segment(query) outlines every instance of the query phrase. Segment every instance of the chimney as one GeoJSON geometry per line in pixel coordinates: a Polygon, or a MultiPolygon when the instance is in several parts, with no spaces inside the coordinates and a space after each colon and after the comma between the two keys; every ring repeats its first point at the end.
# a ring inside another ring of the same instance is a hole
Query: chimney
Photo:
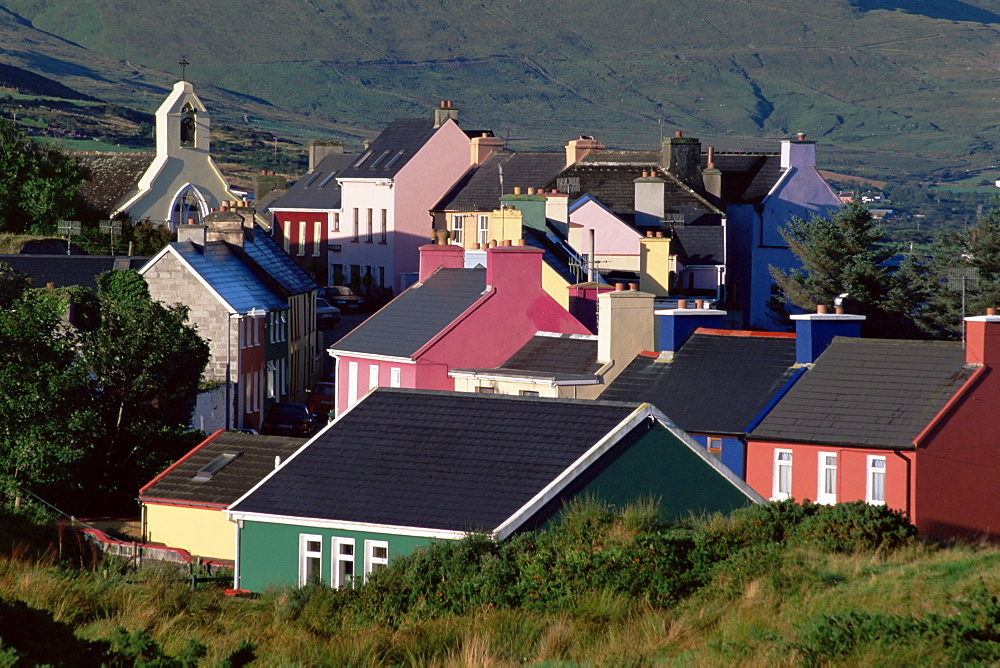
{"type": "Polygon", "coordinates": [[[336,140],[312,140],[309,145],[309,165],[308,169],[311,173],[321,161],[330,154],[340,154],[344,153],[344,149],[343,142],[336,140]]]}
{"type": "Polygon", "coordinates": [[[542,265],[543,250],[527,246],[515,245],[509,240],[504,240],[504,245],[487,249],[486,282],[488,287],[504,290],[514,290],[528,294],[541,289],[542,265]]]}
{"type": "Polygon", "coordinates": [[[807,141],[805,133],[798,133],[794,140],[781,140],[781,151],[780,166],[783,169],[794,168],[814,168],[816,163],[816,141],[807,141]]]}
{"type": "Polygon", "coordinates": [[[678,300],[678,307],[673,309],[661,309],[655,311],[657,331],[657,349],[662,353],[667,353],[671,355],[677,351],[697,328],[702,327],[719,329],[726,311],[712,308],[687,308],[687,300],[678,300]]]}
{"type": "Polygon", "coordinates": [[[639,273],[640,283],[639,287],[642,292],[646,292],[659,296],[667,296],[670,291],[671,276],[676,270],[676,259],[671,253],[671,239],[659,231],[653,236],[647,236],[639,239],[640,263],[639,273]]]}
{"type": "Polygon", "coordinates": [[[458,109],[453,106],[452,101],[448,100],[444,100],[440,102],[440,106],[434,110],[434,128],[438,128],[448,120],[458,121],[458,109]]]}
{"type": "Polygon", "coordinates": [[[1000,363],[1000,316],[996,315],[996,309],[987,309],[987,315],[969,317],[965,318],[966,328],[966,335],[965,352],[967,364],[987,365],[992,366],[1000,363]]]}
{"type": "Polygon", "coordinates": [[[464,252],[461,246],[450,244],[428,244],[420,247],[419,268],[418,281],[423,282],[440,268],[464,268],[464,252]]]}
{"type": "Polygon", "coordinates": [[[673,137],[664,140],[661,152],[661,166],[666,169],[674,176],[690,187],[697,189],[702,188],[700,144],[699,138],[684,138],[678,129],[673,137]]]}
{"type": "Polygon", "coordinates": [[[190,224],[186,225],[178,225],[176,229],[177,233],[177,240],[180,244],[188,240],[197,246],[204,247],[206,240],[206,225],[199,225],[190,224]]]}
{"type": "Polygon", "coordinates": [[[818,307],[816,314],[806,314],[792,315],[791,319],[795,321],[796,339],[796,364],[812,364],[828,346],[835,336],[860,337],[861,323],[865,320],[866,316],[836,313],[826,313],[826,307],[818,307]]]}
{"type": "Polygon", "coordinates": [[[656,171],[643,171],[639,178],[634,179],[634,194],[635,226],[640,227],[658,227],[664,219],[665,201],[665,182],[656,171]]]}
{"type": "Polygon", "coordinates": [[[479,137],[475,137],[470,140],[471,152],[471,166],[480,166],[492,153],[503,151],[504,145],[502,138],[493,136],[490,133],[484,132],[479,137]]]}
{"type": "MultiPolygon", "coordinates": [[[[244,208],[231,210],[228,202],[224,202],[219,210],[211,213],[204,218],[205,232],[205,239],[206,243],[218,241],[223,241],[232,246],[242,249],[244,245],[244,234],[248,231],[252,235],[252,215],[249,215],[250,209],[244,208]],[[249,217],[250,227],[246,229],[245,217],[249,217]]],[[[179,230],[190,226],[177,226],[179,230]]]]}
{"type": "Polygon", "coordinates": [[[285,176],[275,175],[273,171],[269,173],[262,169],[260,174],[254,176],[254,198],[258,202],[271,191],[285,189],[287,182],[285,176]]]}
{"type": "Polygon", "coordinates": [[[566,167],[570,166],[582,159],[593,150],[603,150],[606,145],[596,140],[592,136],[580,135],[579,139],[570,140],[566,146],[566,167]]]}
{"type": "Polygon", "coordinates": [[[555,226],[561,233],[564,238],[568,238],[569,234],[569,213],[568,209],[569,201],[569,196],[564,193],[559,193],[557,190],[553,189],[548,192],[543,193],[545,197],[545,216],[548,220],[553,222],[555,226]]]}
{"type": "MultiPolygon", "coordinates": [[[[546,197],[542,194],[534,194],[534,188],[515,187],[513,194],[502,195],[500,199],[501,207],[510,206],[521,212],[522,218],[521,224],[545,232],[546,228],[546,197]],[[529,194],[522,194],[526,189],[529,194]]],[[[518,237],[522,235],[515,235],[503,236],[500,238],[518,237]]]]}
{"type": "Polygon", "coordinates": [[[702,172],[702,178],[704,190],[709,194],[719,199],[722,199],[722,172],[715,165],[715,148],[709,145],[707,152],[706,168],[702,172]]]}
{"type": "Polygon", "coordinates": [[[651,350],[655,346],[653,311],[654,295],[633,290],[615,290],[598,295],[598,361],[602,363],[615,362],[604,378],[604,383],[609,384],[642,350],[651,350]]]}

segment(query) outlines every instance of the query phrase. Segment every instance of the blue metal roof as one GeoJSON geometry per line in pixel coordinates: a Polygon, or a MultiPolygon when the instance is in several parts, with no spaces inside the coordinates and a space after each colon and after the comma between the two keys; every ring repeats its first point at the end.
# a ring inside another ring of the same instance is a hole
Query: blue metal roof
{"type": "Polygon", "coordinates": [[[264,230],[256,225],[252,239],[244,238],[244,252],[259,268],[274,279],[290,295],[297,295],[315,290],[319,287],[264,230]]]}
{"type": "Polygon", "coordinates": [[[211,286],[235,312],[245,313],[253,309],[282,310],[289,308],[286,302],[270,291],[264,283],[222,242],[213,242],[205,245],[203,253],[196,245],[189,241],[173,242],[169,245],[211,286]]]}

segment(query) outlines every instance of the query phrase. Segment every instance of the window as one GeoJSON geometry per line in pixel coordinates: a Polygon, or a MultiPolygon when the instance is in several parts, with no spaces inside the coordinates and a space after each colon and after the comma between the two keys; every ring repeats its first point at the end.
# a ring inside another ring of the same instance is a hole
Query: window
{"type": "Polygon", "coordinates": [[[463,239],[463,216],[459,215],[452,215],[451,220],[451,244],[462,245],[463,239]]]}
{"type": "Polygon", "coordinates": [[[386,287],[385,282],[385,269],[383,265],[378,267],[379,274],[379,278],[378,283],[380,287],[386,287]]]}
{"type": "Polygon", "coordinates": [[[791,497],[792,475],[792,452],[789,450],[775,450],[773,481],[772,500],[784,500],[791,497]]]}
{"type": "Polygon", "coordinates": [[[367,210],[366,243],[373,243],[373,209],[369,208],[367,210]]]}
{"type": "Polygon", "coordinates": [[[365,540],[365,579],[367,580],[368,576],[386,567],[388,563],[388,542],[384,541],[369,540],[365,540]]]}
{"type": "Polygon", "coordinates": [[[342,538],[334,537],[332,541],[333,567],[331,582],[332,587],[339,588],[351,587],[355,572],[355,540],[351,538],[342,538]]]}
{"type": "Polygon", "coordinates": [[[272,399],[276,397],[276,378],[277,368],[274,364],[274,362],[268,362],[267,375],[266,384],[267,382],[267,397],[272,399]]]}
{"type": "Polygon", "coordinates": [[[322,222],[314,222],[314,239],[313,256],[317,257],[320,256],[320,251],[322,235],[322,222]]]}
{"type": "Polygon", "coordinates": [[[381,237],[380,242],[384,244],[387,243],[387,210],[383,208],[381,211],[381,219],[380,223],[381,237]]]}
{"type": "Polygon", "coordinates": [[[352,242],[359,242],[359,210],[356,206],[353,210],[353,235],[352,242]]]}
{"type": "Polygon", "coordinates": [[[290,252],[289,251],[290,243],[290,238],[291,230],[290,232],[291,221],[285,221],[282,226],[283,248],[286,253],[290,252]]]}
{"type": "Polygon", "coordinates": [[[304,586],[310,583],[322,581],[322,537],[318,535],[306,534],[299,534],[299,576],[298,580],[299,586],[304,586]]]}
{"type": "Polygon", "coordinates": [[[533,397],[538,397],[539,395],[539,391],[534,391],[522,390],[518,392],[520,396],[533,397]]]}
{"type": "Polygon", "coordinates": [[[866,502],[874,505],[885,505],[885,480],[886,460],[884,456],[875,456],[869,455],[867,458],[867,467],[866,502]]]}
{"type": "Polygon", "coordinates": [[[206,482],[212,479],[215,475],[232,461],[241,455],[243,451],[237,451],[227,451],[219,455],[206,465],[200,468],[196,474],[192,479],[195,482],[206,482]]]}
{"type": "Polygon", "coordinates": [[[496,393],[493,387],[481,386],[476,387],[476,393],[492,394],[496,393]]]}
{"type": "Polygon", "coordinates": [[[488,244],[489,224],[490,216],[487,214],[480,214],[478,217],[478,231],[477,240],[480,245],[484,246],[488,244]]]}
{"type": "Polygon", "coordinates": [[[335,212],[333,215],[333,232],[340,232],[340,214],[335,212]]]}
{"type": "Polygon", "coordinates": [[[298,242],[297,255],[301,256],[305,254],[306,244],[306,223],[300,220],[298,228],[298,242]]]}
{"type": "Polygon", "coordinates": [[[358,394],[358,363],[353,361],[348,363],[348,405],[352,405],[357,402],[358,394]]]}
{"type": "Polygon", "coordinates": [[[836,494],[837,484],[837,454],[833,452],[818,452],[818,477],[816,501],[822,504],[833,504],[837,502],[836,494]]]}
{"type": "Polygon", "coordinates": [[[707,437],[707,449],[709,453],[717,459],[721,458],[722,448],[722,439],[717,437],[707,437]]]}
{"type": "Polygon", "coordinates": [[[369,368],[369,389],[373,389],[379,387],[379,366],[375,364],[371,364],[369,368]]]}
{"type": "Polygon", "coordinates": [[[390,370],[390,387],[395,388],[401,387],[401,369],[397,367],[391,367],[390,370]]]}

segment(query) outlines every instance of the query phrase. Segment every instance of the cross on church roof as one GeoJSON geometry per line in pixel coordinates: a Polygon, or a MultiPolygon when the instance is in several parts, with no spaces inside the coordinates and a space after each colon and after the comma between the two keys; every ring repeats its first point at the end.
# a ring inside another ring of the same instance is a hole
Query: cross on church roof
{"type": "Polygon", "coordinates": [[[177,63],[182,66],[182,81],[186,81],[186,66],[190,64],[187,60],[185,56],[182,56],[181,60],[177,63]]]}

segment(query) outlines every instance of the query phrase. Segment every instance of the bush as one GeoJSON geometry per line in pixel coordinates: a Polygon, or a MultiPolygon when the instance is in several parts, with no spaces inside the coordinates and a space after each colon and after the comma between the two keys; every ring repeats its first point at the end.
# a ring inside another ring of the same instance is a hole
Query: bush
{"type": "Polygon", "coordinates": [[[895,550],[912,542],[916,535],[916,529],[903,513],[884,506],[877,506],[858,501],[827,506],[811,505],[813,511],[790,531],[796,542],[815,545],[825,550],[836,552],[850,552],[866,550],[895,550]]]}

